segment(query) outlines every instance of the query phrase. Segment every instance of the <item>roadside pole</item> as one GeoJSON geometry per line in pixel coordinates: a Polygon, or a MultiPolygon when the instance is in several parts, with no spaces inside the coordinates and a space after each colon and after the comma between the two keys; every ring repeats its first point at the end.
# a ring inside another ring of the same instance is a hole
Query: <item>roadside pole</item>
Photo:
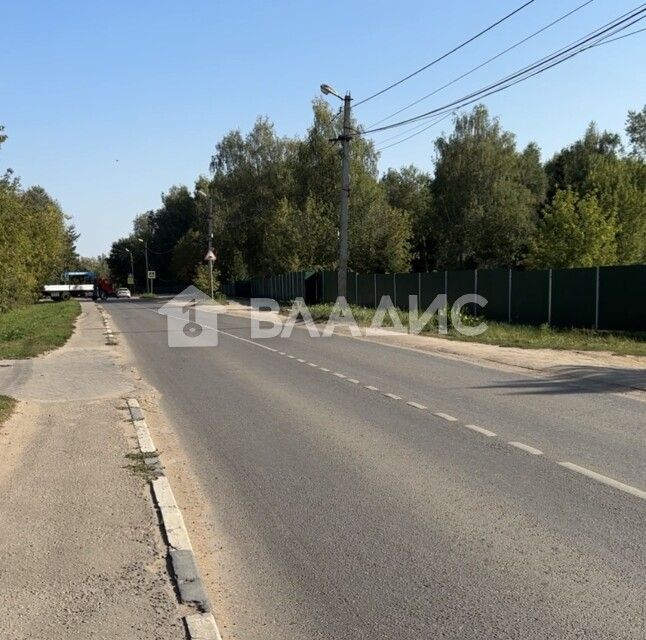
{"type": "Polygon", "coordinates": [[[343,101],[343,128],[341,137],[330,141],[342,141],[342,182],[339,227],[339,251],[337,296],[347,298],[348,236],[349,201],[350,181],[350,142],[352,138],[351,117],[351,96],[348,91],[343,98],[329,85],[323,84],[319,87],[324,95],[333,95],[343,101]]]}
{"type": "Polygon", "coordinates": [[[343,132],[341,137],[343,157],[342,164],[342,179],[339,246],[338,285],[338,296],[342,296],[347,299],[347,276],[348,254],[348,229],[349,207],[350,175],[350,145],[351,135],[350,131],[351,121],[351,96],[347,92],[344,98],[343,123],[343,132]]]}
{"type": "Polygon", "coordinates": [[[214,257],[212,244],[213,234],[213,200],[211,190],[209,190],[209,214],[208,237],[208,254],[210,286],[210,294],[212,301],[214,298],[213,271],[213,261],[214,257]]]}

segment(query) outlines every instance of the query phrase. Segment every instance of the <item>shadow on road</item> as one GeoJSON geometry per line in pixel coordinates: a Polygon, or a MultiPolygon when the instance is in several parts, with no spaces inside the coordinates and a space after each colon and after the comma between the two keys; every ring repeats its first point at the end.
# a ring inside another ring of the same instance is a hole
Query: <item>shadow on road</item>
{"type": "Polygon", "coordinates": [[[616,393],[622,391],[646,391],[646,370],[608,367],[586,366],[563,366],[554,368],[552,373],[542,377],[521,379],[486,385],[479,387],[485,389],[506,389],[511,393],[520,394],[555,395],[579,393],[616,393]]]}

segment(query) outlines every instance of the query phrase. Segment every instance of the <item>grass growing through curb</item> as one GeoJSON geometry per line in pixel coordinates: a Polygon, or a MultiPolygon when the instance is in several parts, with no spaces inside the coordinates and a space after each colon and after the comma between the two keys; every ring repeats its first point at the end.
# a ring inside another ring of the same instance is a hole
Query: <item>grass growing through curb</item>
{"type": "MultiPolygon", "coordinates": [[[[421,335],[428,335],[441,338],[482,343],[500,346],[534,349],[542,348],[589,351],[607,351],[621,355],[646,356],[646,332],[622,332],[598,331],[590,329],[564,328],[557,328],[546,325],[536,326],[516,325],[491,321],[486,321],[488,328],[484,333],[477,336],[465,336],[457,332],[449,321],[448,335],[440,335],[437,330],[437,314],[425,327],[421,335]]],[[[369,326],[375,313],[374,309],[350,305],[354,318],[358,325],[369,326]]],[[[318,304],[308,307],[314,320],[323,322],[328,320],[333,304],[318,304]]],[[[481,319],[462,315],[463,324],[474,326],[479,323],[481,319]]],[[[404,327],[408,327],[409,322],[408,311],[397,310],[404,327]]],[[[393,326],[387,315],[384,321],[384,326],[393,326]]]]}
{"type": "Polygon", "coordinates": [[[2,426],[6,420],[10,417],[16,404],[16,400],[8,396],[0,395],[0,426],[2,426]]]}
{"type": "Polygon", "coordinates": [[[158,453],[145,453],[137,452],[124,455],[131,463],[125,466],[134,474],[142,478],[147,482],[157,479],[161,474],[159,464],[158,453]]]}
{"type": "Polygon", "coordinates": [[[81,310],[80,303],[75,300],[55,303],[51,302],[39,303],[11,310],[0,315],[0,359],[10,359],[29,358],[63,345],[72,334],[75,320],[81,310]]]}

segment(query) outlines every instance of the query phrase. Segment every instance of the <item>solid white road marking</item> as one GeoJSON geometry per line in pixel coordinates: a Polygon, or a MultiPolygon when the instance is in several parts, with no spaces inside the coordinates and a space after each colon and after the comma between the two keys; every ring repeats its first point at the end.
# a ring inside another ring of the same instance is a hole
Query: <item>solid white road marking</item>
{"type": "Polygon", "coordinates": [[[359,380],[351,378],[347,378],[347,381],[354,384],[359,384],[359,380]]]}
{"type": "Polygon", "coordinates": [[[383,395],[394,400],[401,400],[401,397],[397,395],[390,393],[384,393],[383,395]]]}
{"type": "Polygon", "coordinates": [[[646,491],[641,490],[598,473],[569,462],[558,462],[559,465],[589,477],[607,485],[625,492],[640,498],[646,500],[646,491]]]}
{"type": "Polygon", "coordinates": [[[495,437],[496,433],[473,424],[466,424],[465,427],[471,430],[479,433],[488,437],[495,437]]]}
{"type": "Polygon", "coordinates": [[[544,453],[540,450],[520,442],[510,441],[508,444],[515,447],[525,451],[533,455],[541,455],[544,453]]]}
{"type": "Polygon", "coordinates": [[[345,379],[347,376],[343,374],[338,372],[334,372],[333,375],[339,378],[345,379]]]}
{"type": "Polygon", "coordinates": [[[422,410],[426,410],[428,408],[427,407],[423,405],[416,402],[410,401],[408,401],[407,404],[415,408],[422,410]]]}
{"type": "Polygon", "coordinates": [[[320,370],[323,372],[330,372],[330,369],[324,367],[320,367],[320,370]]]}
{"type": "Polygon", "coordinates": [[[365,388],[372,391],[376,391],[380,390],[378,388],[371,385],[365,385],[365,388]]]}
{"type": "Polygon", "coordinates": [[[453,422],[458,420],[454,417],[448,414],[440,412],[434,413],[435,416],[442,418],[445,420],[453,422]]]}

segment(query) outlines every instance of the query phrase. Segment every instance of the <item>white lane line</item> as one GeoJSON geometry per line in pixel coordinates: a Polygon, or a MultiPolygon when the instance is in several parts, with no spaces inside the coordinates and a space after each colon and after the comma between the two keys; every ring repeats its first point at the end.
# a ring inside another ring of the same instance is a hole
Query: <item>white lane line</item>
{"type": "Polygon", "coordinates": [[[344,380],[347,376],[341,373],[337,372],[333,372],[333,375],[344,380]]]}
{"type": "Polygon", "coordinates": [[[440,412],[435,412],[434,415],[448,421],[454,422],[458,419],[448,414],[440,412]]]}
{"type": "Polygon", "coordinates": [[[330,369],[324,367],[320,367],[320,370],[323,372],[330,372],[330,369]]]}
{"type": "Polygon", "coordinates": [[[483,428],[476,425],[470,424],[466,424],[465,427],[473,431],[481,434],[488,437],[495,437],[497,434],[489,430],[483,428]]]}
{"type": "Polygon", "coordinates": [[[359,380],[351,378],[347,378],[347,381],[354,384],[359,384],[359,380]]]}
{"type": "Polygon", "coordinates": [[[640,498],[646,500],[646,491],[641,490],[598,473],[569,462],[558,462],[559,465],[598,481],[602,483],[625,492],[640,498]]]}
{"type": "Polygon", "coordinates": [[[280,353],[279,351],[279,355],[285,356],[286,354],[286,353],[281,351],[280,353]]]}
{"type": "Polygon", "coordinates": [[[394,400],[401,400],[401,397],[397,395],[390,393],[384,393],[383,395],[394,400]]]}
{"type": "Polygon", "coordinates": [[[408,401],[407,403],[408,405],[421,410],[426,410],[427,408],[426,406],[412,401],[408,401]]]}
{"type": "Polygon", "coordinates": [[[543,452],[540,450],[520,442],[510,441],[508,444],[517,448],[525,451],[533,455],[543,455],[543,452]]]}
{"type": "Polygon", "coordinates": [[[273,352],[277,352],[277,349],[270,347],[266,346],[263,348],[265,348],[270,351],[273,352]]]}
{"type": "Polygon", "coordinates": [[[379,389],[378,388],[371,385],[365,385],[365,387],[363,388],[373,391],[379,391],[379,389]]]}
{"type": "Polygon", "coordinates": [[[299,363],[306,363],[306,360],[301,358],[299,358],[297,359],[299,363]]]}
{"type": "Polygon", "coordinates": [[[295,356],[291,355],[287,355],[288,358],[291,359],[295,359],[295,356]]]}
{"type": "Polygon", "coordinates": [[[313,367],[318,367],[318,365],[317,364],[312,362],[307,362],[308,366],[313,367]]]}

